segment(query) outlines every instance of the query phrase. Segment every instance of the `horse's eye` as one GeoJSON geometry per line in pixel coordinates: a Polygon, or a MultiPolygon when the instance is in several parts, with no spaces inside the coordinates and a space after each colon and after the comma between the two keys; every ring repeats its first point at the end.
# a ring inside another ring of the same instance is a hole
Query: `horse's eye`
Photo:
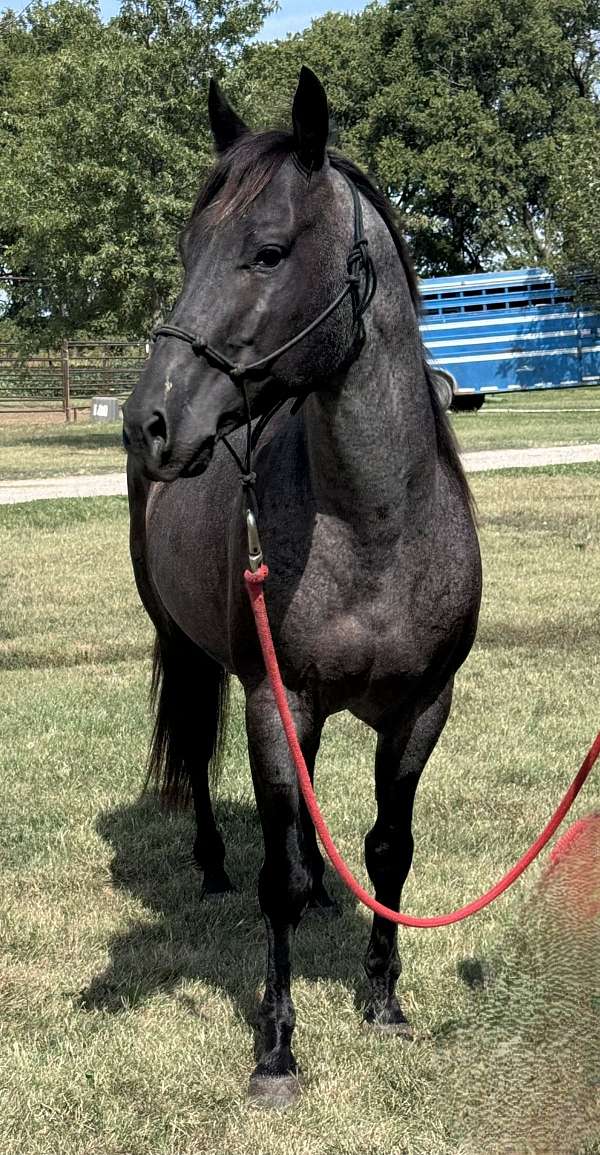
{"type": "Polygon", "coordinates": [[[256,259],[256,264],[266,268],[274,268],[280,263],[284,256],[284,251],[276,245],[270,245],[262,248],[258,253],[256,259]]]}

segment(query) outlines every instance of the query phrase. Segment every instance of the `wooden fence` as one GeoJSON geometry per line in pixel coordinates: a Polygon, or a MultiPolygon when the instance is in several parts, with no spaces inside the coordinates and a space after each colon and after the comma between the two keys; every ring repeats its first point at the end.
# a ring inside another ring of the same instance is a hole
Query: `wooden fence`
{"type": "Polygon", "coordinates": [[[54,412],[62,410],[66,420],[76,419],[78,409],[97,394],[122,397],[127,395],[137,380],[147,354],[145,343],[120,341],[74,342],[64,341],[59,350],[25,356],[19,353],[17,346],[11,343],[0,343],[0,412],[54,412]]]}

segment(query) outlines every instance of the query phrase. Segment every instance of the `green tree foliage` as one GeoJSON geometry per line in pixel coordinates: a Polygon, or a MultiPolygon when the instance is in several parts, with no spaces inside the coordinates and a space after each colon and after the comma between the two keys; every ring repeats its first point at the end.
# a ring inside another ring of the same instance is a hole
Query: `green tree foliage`
{"type": "Polygon", "coordinates": [[[302,34],[279,44],[259,45],[248,50],[235,76],[241,93],[248,91],[247,107],[266,120],[284,115],[301,60],[315,68],[328,87],[340,145],[368,168],[401,209],[419,270],[429,274],[479,271],[492,265],[551,262],[562,211],[557,199],[561,194],[552,174],[570,147],[583,150],[590,109],[597,106],[600,0],[392,0],[386,7],[372,6],[356,17],[328,15],[302,34]]]}
{"type": "Polygon", "coordinates": [[[175,296],[180,282],[175,240],[212,158],[206,115],[206,81],[210,74],[220,77],[251,125],[289,124],[291,101],[301,63],[309,63],[327,84],[338,145],[369,170],[398,206],[421,274],[471,272],[492,267],[550,263],[566,275],[585,266],[598,270],[599,203],[600,0],[396,0],[369,6],[357,16],[329,13],[304,33],[275,44],[244,45],[272,6],[271,0],[124,0],[118,18],[103,26],[94,0],[56,0],[32,6],[25,17],[0,21],[0,272],[7,290],[4,325],[15,326],[33,344],[79,333],[136,335],[145,332],[175,296]]]}
{"type": "Polygon", "coordinates": [[[563,136],[559,143],[557,158],[551,176],[551,191],[556,210],[552,265],[562,283],[574,285],[580,300],[600,303],[600,108],[597,104],[578,109],[579,118],[563,136]],[[588,276],[583,282],[578,276],[583,270],[588,276]]]}
{"type": "Polygon", "coordinates": [[[105,27],[92,0],[59,0],[30,10],[26,22],[5,23],[0,36],[0,84],[3,96],[2,151],[0,162],[0,263],[11,277],[9,311],[31,340],[52,344],[60,336],[83,332],[140,335],[175,295],[180,281],[175,239],[212,157],[206,118],[206,88],[208,76],[221,73],[235,59],[242,41],[257,30],[270,4],[264,0],[125,0],[119,17],[105,27]]]}

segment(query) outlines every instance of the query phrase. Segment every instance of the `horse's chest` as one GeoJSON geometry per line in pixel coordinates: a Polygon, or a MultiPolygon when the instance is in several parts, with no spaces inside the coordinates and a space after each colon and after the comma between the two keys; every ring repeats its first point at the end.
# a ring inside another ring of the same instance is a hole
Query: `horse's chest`
{"type": "Polygon", "coordinates": [[[356,708],[361,701],[366,707],[370,699],[381,703],[382,697],[399,700],[423,673],[424,646],[414,634],[414,616],[402,604],[390,605],[389,597],[378,597],[376,593],[368,599],[358,600],[349,608],[336,608],[330,605],[328,612],[310,612],[306,606],[288,615],[281,642],[292,681],[299,683],[318,682],[322,699],[329,709],[356,708]]]}
{"type": "Polygon", "coordinates": [[[327,710],[348,708],[367,720],[382,710],[436,690],[437,680],[449,677],[453,651],[460,642],[468,616],[463,588],[468,581],[459,564],[440,549],[439,541],[430,535],[362,552],[355,541],[340,535],[321,540],[317,532],[309,558],[292,598],[279,621],[280,637],[276,642],[282,652],[288,686],[316,685],[327,710]]]}

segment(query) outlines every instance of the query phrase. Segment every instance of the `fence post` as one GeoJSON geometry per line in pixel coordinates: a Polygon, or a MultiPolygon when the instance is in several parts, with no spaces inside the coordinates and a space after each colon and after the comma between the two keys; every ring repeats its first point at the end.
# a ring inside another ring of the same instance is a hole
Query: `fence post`
{"type": "Polygon", "coordinates": [[[61,362],[62,374],[63,396],[63,407],[65,414],[65,419],[68,424],[70,417],[70,376],[69,353],[68,342],[65,338],[62,343],[61,348],[61,362]]]}

